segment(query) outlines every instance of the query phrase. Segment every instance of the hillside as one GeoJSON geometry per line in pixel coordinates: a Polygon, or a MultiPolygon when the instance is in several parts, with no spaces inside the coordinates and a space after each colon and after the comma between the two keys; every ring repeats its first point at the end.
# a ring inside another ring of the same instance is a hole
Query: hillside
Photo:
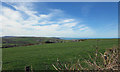
{"type": "Polygon", "coordinates": [[[58,38],[52,37],[18,37],[8,36],[10,37],[6,36],[8,37],[3,37],[2,40],[2,48],[7,48],[11,47],[22,46],[34,45],[38,44],[37,45],[39,44],[50,43],[58,43],[66,41],[58,38]]]}
{"type": "MultiPolygon", "coordinates": [[[[24,70],[25,66],[29,66],[32,65],[34,71],[35,70],[54,70],[54,67],[53,69],[52,64],[55,64],[58,57],[62,62],[63,63],[71,63],[71,62],[73,63],[79,59],[82,65],[83,67],[87,66],[83,63],[84,59],[89,59],[88,55],[92,55],[90,56],[94,57],[93,53],[94,54],[96,50],[96,48],[95,48],[97,43],[96,40],[85,40],[87,41],[79,42],[74,42],[58,43],[52,43],[39,45],[25,46],[9,48],[3,48],[3,70],[24,70]]],[[[102,39],[104,40],[99,40],[98,44],[99,50],[99,52],[104,53],[105,50],[111,48],[115,46],[118,46],[118,40],[116,39],[102,39]]],[[[22,37],[21,39],[23,39],[22,37]]]]}

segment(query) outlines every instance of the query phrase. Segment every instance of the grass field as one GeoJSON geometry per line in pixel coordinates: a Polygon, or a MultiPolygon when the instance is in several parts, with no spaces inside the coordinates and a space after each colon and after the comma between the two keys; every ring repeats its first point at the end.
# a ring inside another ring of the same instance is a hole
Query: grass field
{"type": "MultiPolygon", "coordinates": [[[[97,43],[96,40],[85,40],[87,41],[80,42],[76,42],[60,43],[55,43],[49,44],[37,45],[27,46],[19,47],[7,48],[3,48],[3,68],[1,69],[6,70],[23,70],[25,66],[30,65],[32,65],[34,71],[35,70],[39,70],[54,69],[51,64],[57,63],[56,62],[56,61],[58,57],[60,61],[64,63],[66,62],[70,62],[74,61],[73,62],[77,60],[78,59],[80,59],[80,61],[84,67],[85,65],[85,64],[81,62],[85,61],[83,60],[86,59],[90,58],[88,56],[89,53],[92,56],[94,56],[96,43],[97,43]]],[[[113,46],[117,46],[118,44],[118,40],[116,39],[103,39],[98,42],[99,50],[99,51],[103,53],[107,48],[112,48],[113,46]]]]}
{"type": "Polygon", "coordinates": [[[66,41],[68,40],[63,40],[58,38],[52,37],[3,37],[2,40],[2,48],[15,47],[27,45],[32,44],[33,45],[34,44],[38,44],[36,45],[43,43],[48,42],[46,41],[51,41],[57,43],[62,41],[66,41]]]}

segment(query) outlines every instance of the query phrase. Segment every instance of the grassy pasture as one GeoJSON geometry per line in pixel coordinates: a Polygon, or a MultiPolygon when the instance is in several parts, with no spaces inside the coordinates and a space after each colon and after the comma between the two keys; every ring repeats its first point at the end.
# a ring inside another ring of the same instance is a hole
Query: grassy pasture
{"type": "Polygon", "coordinates": [[[50,41],[50,40],[55,42],[56,41],[60,41],[58,42],[65,41],[67,40],[64,40],[53,37],[7,37],[9,38],[3,37],[2,40],[2,47],[5,48],[11,46],[21,46],[31,44],[36,44],[45,43],[46,41],[50,41]]]}
{"type": "MultiPolygon", "coordinates": [[[[75,60],[80,59],[81,64],[84,60],[84,59],[88,59],[89,58],[88,55],[89,54],[92,56],[94,56],[96,43],[97,43],[96,40],[94,40],[90,39],[92,40],[88,40],[81,42],[76,42],[60,43],[47,44],[39,45],[25,46],[21,47],[7,48],[3,48],[2,52],[3,54],[3,70],[23,70],[25,66],[30,65],[32,65],[34,71],[35,70],[39,70],[54,69],[51,64],[57,63],[56,62],[57,58],[60,58],[58,59],[62,61],[61,62],[65,63],[66,62],[72,62],[77,61],[75,60]]],[[[116,39],[101,39],[98,44],[99,48],[99,51],[103,53],[107,48],[112,48],[113,46],[117,46],[118,44],[118,40],[116,39]]],[[[85,66],[84,62],[82,65],[85,66]]]]}

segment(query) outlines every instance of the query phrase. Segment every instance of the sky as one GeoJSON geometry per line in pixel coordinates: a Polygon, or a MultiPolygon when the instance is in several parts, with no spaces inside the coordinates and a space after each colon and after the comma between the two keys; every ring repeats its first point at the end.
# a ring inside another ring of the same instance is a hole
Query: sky
{"type": "Polygon", "coordinates": [[[114,38],[118,37],[118,3],[116,2],[2,2],[2,8],[0,11],[0,23],[2,23],[2,28],[0,28],[0,34],[2,34],[2,36],[27,36],[46,37],[64,37],[83,38],[114,38]]]}

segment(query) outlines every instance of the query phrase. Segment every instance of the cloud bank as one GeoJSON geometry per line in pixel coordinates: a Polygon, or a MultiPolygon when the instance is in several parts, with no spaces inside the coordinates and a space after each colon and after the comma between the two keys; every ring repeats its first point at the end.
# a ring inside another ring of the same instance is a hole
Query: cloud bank
{"type": "Polygon", "coordinates": [[[39,12],[36,10],[35,9],[35,5],[32,3],[5,3],[9,5],[8,7],[3,5],[1,10],[0,13],[3,13],[0,16],[0,18],[3,18],[0,21],[1,24],[2,22],[2,27],[1,31],[3,36],[29,36],[52,37],[89,37],[93,36],[94,32],[94,30],[93,30],[89,27],[84,24],[82,24],[82,22],[74,18],[70,17],[68,17],[68,15],[63,12],[65,11],[58,9],[49,9],[49,12],[44,14],[39,12]],[[12,7],[9,7],[10,6],[12,7]]]}

